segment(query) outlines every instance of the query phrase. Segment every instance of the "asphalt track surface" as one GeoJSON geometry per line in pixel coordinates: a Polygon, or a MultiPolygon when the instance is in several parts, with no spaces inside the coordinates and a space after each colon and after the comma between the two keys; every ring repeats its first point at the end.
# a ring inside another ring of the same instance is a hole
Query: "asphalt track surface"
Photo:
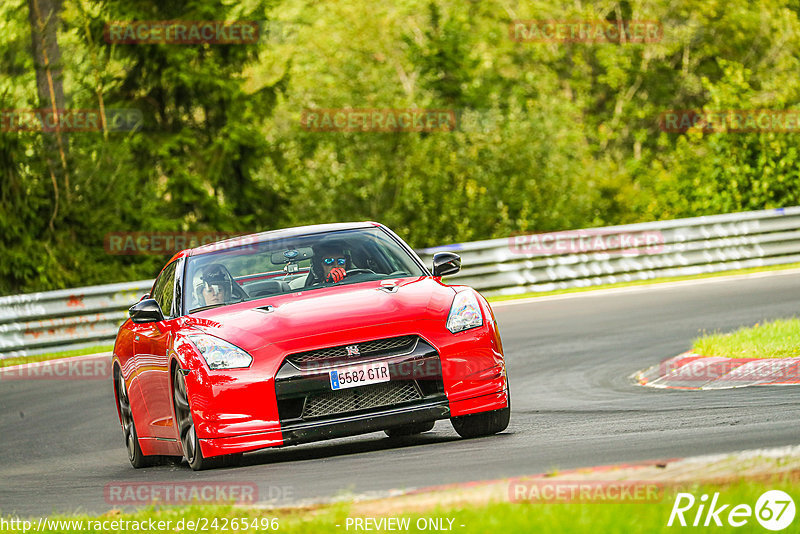
{"type": "Polygon", "coordinates": [[[800,443],[800,387],[762,387],[715,391],[658,390],[634,385],[629,375],[686,350],[701,329],[727,331],[759,321],[799,314],[800,272],[776,273],[748,279],[719,279],[614,292],[591,293],[495,306],[504,342],[514,403],[509,430],[493,437],[463,440],[456,435],[448,421],[438,421],[433,431],[416,437],[391,440],[382,433],[246,454],[243,467],[194,473],[185,464],[134,470],[128,463],[109,381],[0,381],[0,513],[38,516],[57,512],[102,512],[114,507],[106,501],[104,489],[111,482],[221,482],[258,484],[259,500],[275,504],[326,499],[351,493],[379,495],[391,490],[497,478],[605,464],[641,461],[800,443]]]}

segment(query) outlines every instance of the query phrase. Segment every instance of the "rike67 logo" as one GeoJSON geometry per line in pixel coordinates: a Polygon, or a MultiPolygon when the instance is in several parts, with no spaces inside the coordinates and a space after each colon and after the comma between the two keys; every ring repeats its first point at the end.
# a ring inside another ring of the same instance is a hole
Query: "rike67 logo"
{"type": "Polygon", "coordinates": [[[722,526],[740,527],[746,525],[754,518],[763,528],[773,531],[785,530],[794,520],[796,511],[795,504],[792,498],[785,492],[778,490],[768,490],[760,496],[753,507],[748,504],[733,504],[720,502],[720,493],[715,492],[709,501],[709,495],[703,493],[698,500],[692,493],[677,493],[667,524],[670,527],[674,525],[699,527],[722,526]]]}

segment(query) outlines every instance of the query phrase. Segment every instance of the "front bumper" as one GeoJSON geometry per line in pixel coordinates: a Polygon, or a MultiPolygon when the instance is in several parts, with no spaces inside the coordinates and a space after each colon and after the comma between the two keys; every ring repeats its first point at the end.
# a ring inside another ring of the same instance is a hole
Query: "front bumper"
{"type": "Polygon", "coordinates": [[[394,407],[362,414],[331,418],[321,421],[288,425],[283,428],[284,443],[289,445],[356,435],[379,431],[394,427],[449,418],[450,410],[446,399],[416,405],[403,407],[394,407]]]}
{"type": "MultiPolygon", "coordinates": [[[[191,373],[188,378],[203,452],[206,457],[375,432],[408,424],[427,422],[456,416],[502,408],[507,406],[505,370],[501,349],[493,343],[492,325],[453,335],[448,332],[431,332],[424,322],[415,324],[395,324],[379,333],[370,328],[357,335],[343,331],[341,338],[317,346],[343,345],[354,339],[374,339],[420,332],[414,351],[379,358],[390,364],[391,376],[389,383],[411,383],[419,396],[389,405],[374,405],[364,410],[351,410],[344,413],[302,414],[308,396],[331,394],[329,368],[301,369],[287,364],[288,356],[282,357],[271,370],[264,364],[269,360],[256,356],[257,366],[249,370],[222,372],[191,373]]],[[[279,347],[284,354],[290,355],[297,352],[288,347],[279,347]]],[[[352,391],[360,388],[348,388],[340,391],[352,391]]],[[[308,342],[296,345],[314,346],[308,342]]],[[[353,363],[369,363],[370,359],[353,363]]]]}
{"type": "Polygon", "coordinates": [[[362,414],[329,419],[325,421],[294,425],[286,428],[281,432],[267,432],[226,438],[200,439],[202,451],[206,457],[257,450],[282,445],[292,445],[351,436],[379,431],[394,427],[449,418],[450,410],[446,399],[420,405],[386,409],[362,414]]]}

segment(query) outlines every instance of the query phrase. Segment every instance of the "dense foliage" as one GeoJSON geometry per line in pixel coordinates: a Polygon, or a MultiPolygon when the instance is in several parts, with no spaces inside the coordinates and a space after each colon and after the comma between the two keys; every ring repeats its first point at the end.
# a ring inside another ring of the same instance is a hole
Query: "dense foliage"
{"type": "MultiPolygon", "coordinates": [[[[796,110],[800,101],[800,5],[796,1],[688,0],[579,3],[413,0],[385,3],[348,1],[74,0],[57,9],[57,41],[66,109],[134,109],[142,118],[138,130],[61,133],[0,130],[0,294],[152,277],[164,256],[107,254],[103,238],[110,232],[163,231],[249,232],[300,224],[367,219],[385,222],[416,247],[510,235],[516,232],[575,228],[800,204],[797,133],[666,133],[659,128],[659,115],[666,110],[796,110]],[[103,37],[107,22],[132,20],[261,21],[261,39],[256,44],[113,44],[103,37]],[[315,131],[302,126],[304,110],[336,108],[447,109],[459,118],[454,132],[315,131]],[[663,38],[645,43],[521,42],[510,38],[509,23],[528,20],[647,20],[661,23],[663,38]]],[[[0,7],[0,110],[34,109],[51,106],[33,42],[31,6],[57,4],[58,0],[6,0],[0,7]]]]}

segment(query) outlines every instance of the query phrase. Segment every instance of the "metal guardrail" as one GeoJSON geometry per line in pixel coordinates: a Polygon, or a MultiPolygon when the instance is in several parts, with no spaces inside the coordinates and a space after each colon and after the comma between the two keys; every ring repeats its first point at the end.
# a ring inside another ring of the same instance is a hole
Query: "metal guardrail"
{"type": "Polygon", "coordinates": [[[38,354],[60,350],[69,350],[113,342],[120,324],[125,320],[127,309],[152,287],[152,280],[142,281],[0,297],[0,358],[38,354]]]}
{"type": "Polygon", "coordinates": [[[696,274],[800,262],[800,206],[770,210],[738,213],[533,235],[520,236],[436,247],[417,251],[428,264],[436,252],[451,251],[461,255],[464,268],[460,273],[448,278],[448,282],[470,285],[487,296],[510,295],[696,274]],[[567,252],[558,250],[559,237],[566,244],[567,252]],[[570,240],[587,242],[587,247],[571,245],[570,240]],[[630,245],[637,238],[645,244],[637,246],[630,245]],[[598,237],[600,241],[600,247],[592,245],[598,237]],[[576,252],[569,248],[584,248],[576,252]]]}
{"type": "MultiPolygon", "coordinates": [[[[448,282],[470,285],[488,296],[509,295],[729,270],[800,262],[800,206],[778,209],[541,234],[534,234],[429,248],[417,251],[428,266],[436,252],[452,251],[461,255],[464,268],[460,273],[448,278],[448,282]]],[[[129,306],[150,289],[153,280],[0,297],[0,358],[72,349],[112,342],[129,306]]]]}

